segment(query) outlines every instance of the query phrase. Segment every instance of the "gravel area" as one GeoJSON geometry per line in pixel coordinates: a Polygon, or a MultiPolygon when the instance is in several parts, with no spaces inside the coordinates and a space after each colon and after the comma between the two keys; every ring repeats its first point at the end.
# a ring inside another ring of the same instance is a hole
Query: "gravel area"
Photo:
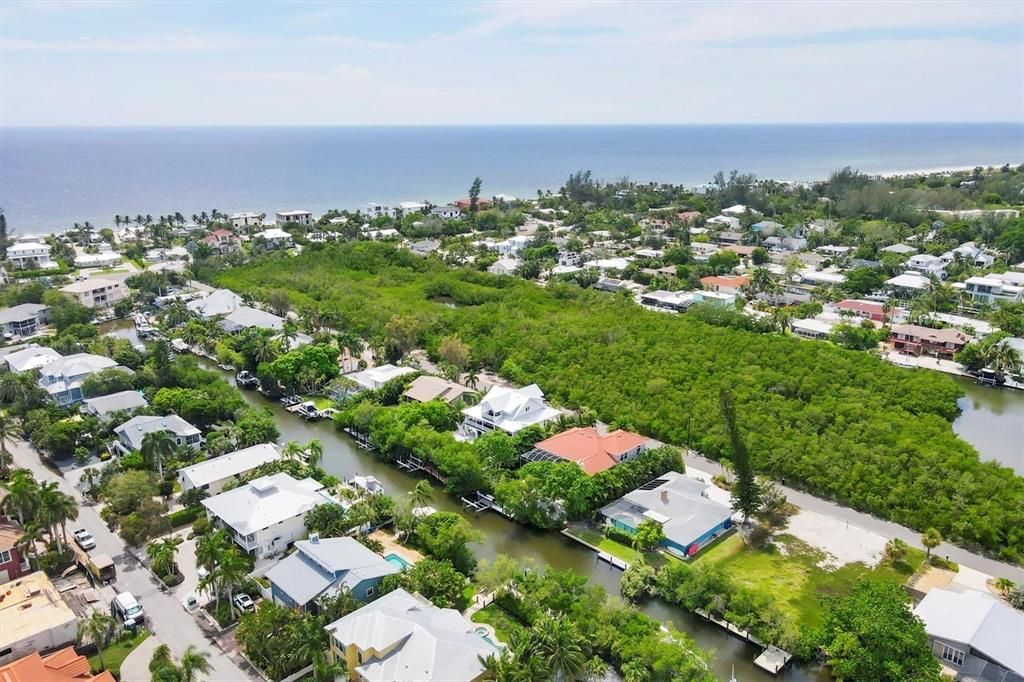
{"type": "Polygon", "coordinates": [[[786,532],[823,551],[828,555],[818,566],[825,568],[834,568],[851,563],[862,562],[871,568],[881,560],[887,539],[877,534],[847,523],[812,511],[801,510],[790,518],[786,532]]]}

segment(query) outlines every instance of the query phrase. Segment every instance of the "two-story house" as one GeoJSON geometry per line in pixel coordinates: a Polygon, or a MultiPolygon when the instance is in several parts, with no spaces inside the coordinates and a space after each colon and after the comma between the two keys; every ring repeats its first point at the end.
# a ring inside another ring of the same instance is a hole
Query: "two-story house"
{"type": "Polygon", "coordinates": [[[12,264],[14,269],[40,269],[45,270],[59,267],[57,263],[52,260],[50,246],[44,243],[35,241],[18,242],[8,247],[7,252],[7,258],[12,264]]]}
{"type": "Polygon", "coordinates": [[[50,310],[48,306],[41,304],[25,303],[11,307],[0,309],[0,332],[7,337],[19,338],[33,336],[44,326],[49,322],[50,310]]]}
{"type": "Polygon", "coordinates": [[[498,429],[510,434],[514,434],[526,427],[543,424],[559,418],[560,412],[545,403],[543,391],[535,383],[522,388],[514,388],[495,386],[490,389],[479,404],[463,409],[464,420],[456,436],[462,439],[471,440],[493,430],[498,429]]]}
{"type": "Polygon", "coordinates": [[[20,526],[12,521],[0,520],[0,584],[6,583],[30,572],[31,568],[28,555],[23,553],[17,546],[24,534],[20,526]]]}
{"type": "Polygon", "coordinates": [[[533,460],[547,460],[558,459],[577,463],[588,474],[593,475],[637,456],[649,447],[652,440],[641,435],[620,429],[602,434],[595,426],[571,428],[537,443],[534,450],[524,457],[533,460]]]}
{"type": "Polygon", "coordinates": [[[291,223],[305,226],[309,226],[313,224],[313,217],[311,211],[299,210],[281,211],[275,213],[275,222],[278,227],[291,223]]]}
{"type": "Polygon", "coordinates": [[[263,575],[269,580],[272,600],[282,605],[313,611],[317,610],[316,600],[346,591],[361,602],[369,602],[377,596],[377,586],[385,576],[401,572],[402,564],[390,562],[351,537],[321,538],[314,532],[308,539],[295,542],[295,551],[280,561],[263,575]]]}
{"type": "MultiPolygon", "coordinates": [[[[1006,281],[1000,274],[991,274],[990,275],[969,277],[964,283],[964,293],[976,302],[991,305],[1002,303],[1020,303],[1024,294],[1024,286],[1006,281]]],[[[1007,273],[1012,275],[1017,273],[1007,273]]]]}
{"type": "Polygon", "coordinates": [[[127,454],[140,450],[145,436],[150,433],[161,432],[167,432],[173,439],[177,447],[185,447],[195,450],[202,445],[202,436],[199,429],[177,415],[171,414],[152,416],[136,416],[113,429],[118,438],[112,445],[112,451],[116,454],[127,454]]]}
{"type": "Polygon", "coordinates": [[[257,560],[282,553],[293,543],[307,535],[303,519],[310,510],[322,504],[338,502],[324,492],[322,484],[311,478],[296,480],[285,472],[255,479],[244,485],[203,500],[209,520],[228,530],[236,544],[257,560]]]}
{"type": "Polygon", "coordinates": [[[348,679],[354,682],[477,682],[485,678],[484,660],[499,653],[498,647],[477,632],[477,625],[453,609],[439,608],[421,596],[399,588],[326,626],[330,638],[329,653],[332,659],[346,663],[348,679]]]}
{"type": "Polygon", "coordinates": [[[54,359],[40,367],[40,375],[39,384],[58,405],[64,406],[76,403],[83,399],[82,384],[87,377],[99,371],[115,368],[131,373],[130,369],[119,366],[113,359],[88,353],[78,353],[54,359]]]}
{"type": "Polygon", "coordinates": [[[894,324],[891,328],[890,340],[894,346],[895,350],[917,356],[924,355],[929,355],[944,359],[950,359],[974,338],[955,328],[934,329],[917,325],[905,324],[894,324]]]}
{"type": "Polygon", "coordinates": [[[946,269],[948,262],[941,257],[928,254],[917,254],[909,258],[904,265],[906,269],[933,276],[941,280],[946,279],[947,275],[946,269]]]}
{"type": "Polygon", "coordinates": [[[127,290],[123,282],[116,280],[111,280],[100,278],[90,278],[72,283],[61,288],[60,291],[69,294],[85,307],[101,310],[111,308],[126,297],[127,290]]]}
{"type": "Polygon", "coordinates": [[[204,244],[210,246],[213,250],[222,255],[223,255],[241,250],[241,241],[239,237],[232,232],[222,228],[213,231],[202,240],[204,244]]]}
{"type": "Polygon", "coordinates": [[[222,455],[179,469],[177,473],[182,492],[196,488],[205,490],[211,495],[219,494],[229,482],[234,482],[241,476],[263,465],[280,459],[280,452],[275,444],[263,443],[222,455]]]}

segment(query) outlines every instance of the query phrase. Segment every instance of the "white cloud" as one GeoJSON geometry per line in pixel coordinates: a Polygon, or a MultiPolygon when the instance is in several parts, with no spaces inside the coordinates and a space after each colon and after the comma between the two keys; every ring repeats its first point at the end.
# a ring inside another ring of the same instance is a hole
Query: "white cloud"
{"type": "Polygon", "coordinates": [[[354,66],[347,64],[338,64],[332,69],[332,73],[342,79],[347,81],[362,82],[368,82],[370,79],[370,71],[364,67],[354,66]]]}

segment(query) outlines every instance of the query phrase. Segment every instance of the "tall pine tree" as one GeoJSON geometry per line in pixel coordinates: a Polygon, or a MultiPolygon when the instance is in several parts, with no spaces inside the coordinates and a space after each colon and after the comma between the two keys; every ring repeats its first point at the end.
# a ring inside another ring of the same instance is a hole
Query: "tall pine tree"
{"type": "Polygon", "coordinates": [[[729,436],[731,453],[730,457],[735,475],[735,479],[732,488],[732,501],[734,508],[742,512],[744,525],[751,515],[757,512],[761,503],[761,492],[752,467],[748,451],[737,426],[735,410],[731,393],[728,389],[722,389],[720,396],[722,416],[729,436]]]}

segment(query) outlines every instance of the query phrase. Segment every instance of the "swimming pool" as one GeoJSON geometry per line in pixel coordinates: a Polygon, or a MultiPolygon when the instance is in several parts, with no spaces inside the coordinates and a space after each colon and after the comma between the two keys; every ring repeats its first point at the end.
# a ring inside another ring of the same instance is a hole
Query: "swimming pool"
{"type": "Polygon", "coordinates": [[[395,553],[390,553],[383,558],[388,562],[401,569],[411,568],[412,564],[399,554],[395,553]]]}

